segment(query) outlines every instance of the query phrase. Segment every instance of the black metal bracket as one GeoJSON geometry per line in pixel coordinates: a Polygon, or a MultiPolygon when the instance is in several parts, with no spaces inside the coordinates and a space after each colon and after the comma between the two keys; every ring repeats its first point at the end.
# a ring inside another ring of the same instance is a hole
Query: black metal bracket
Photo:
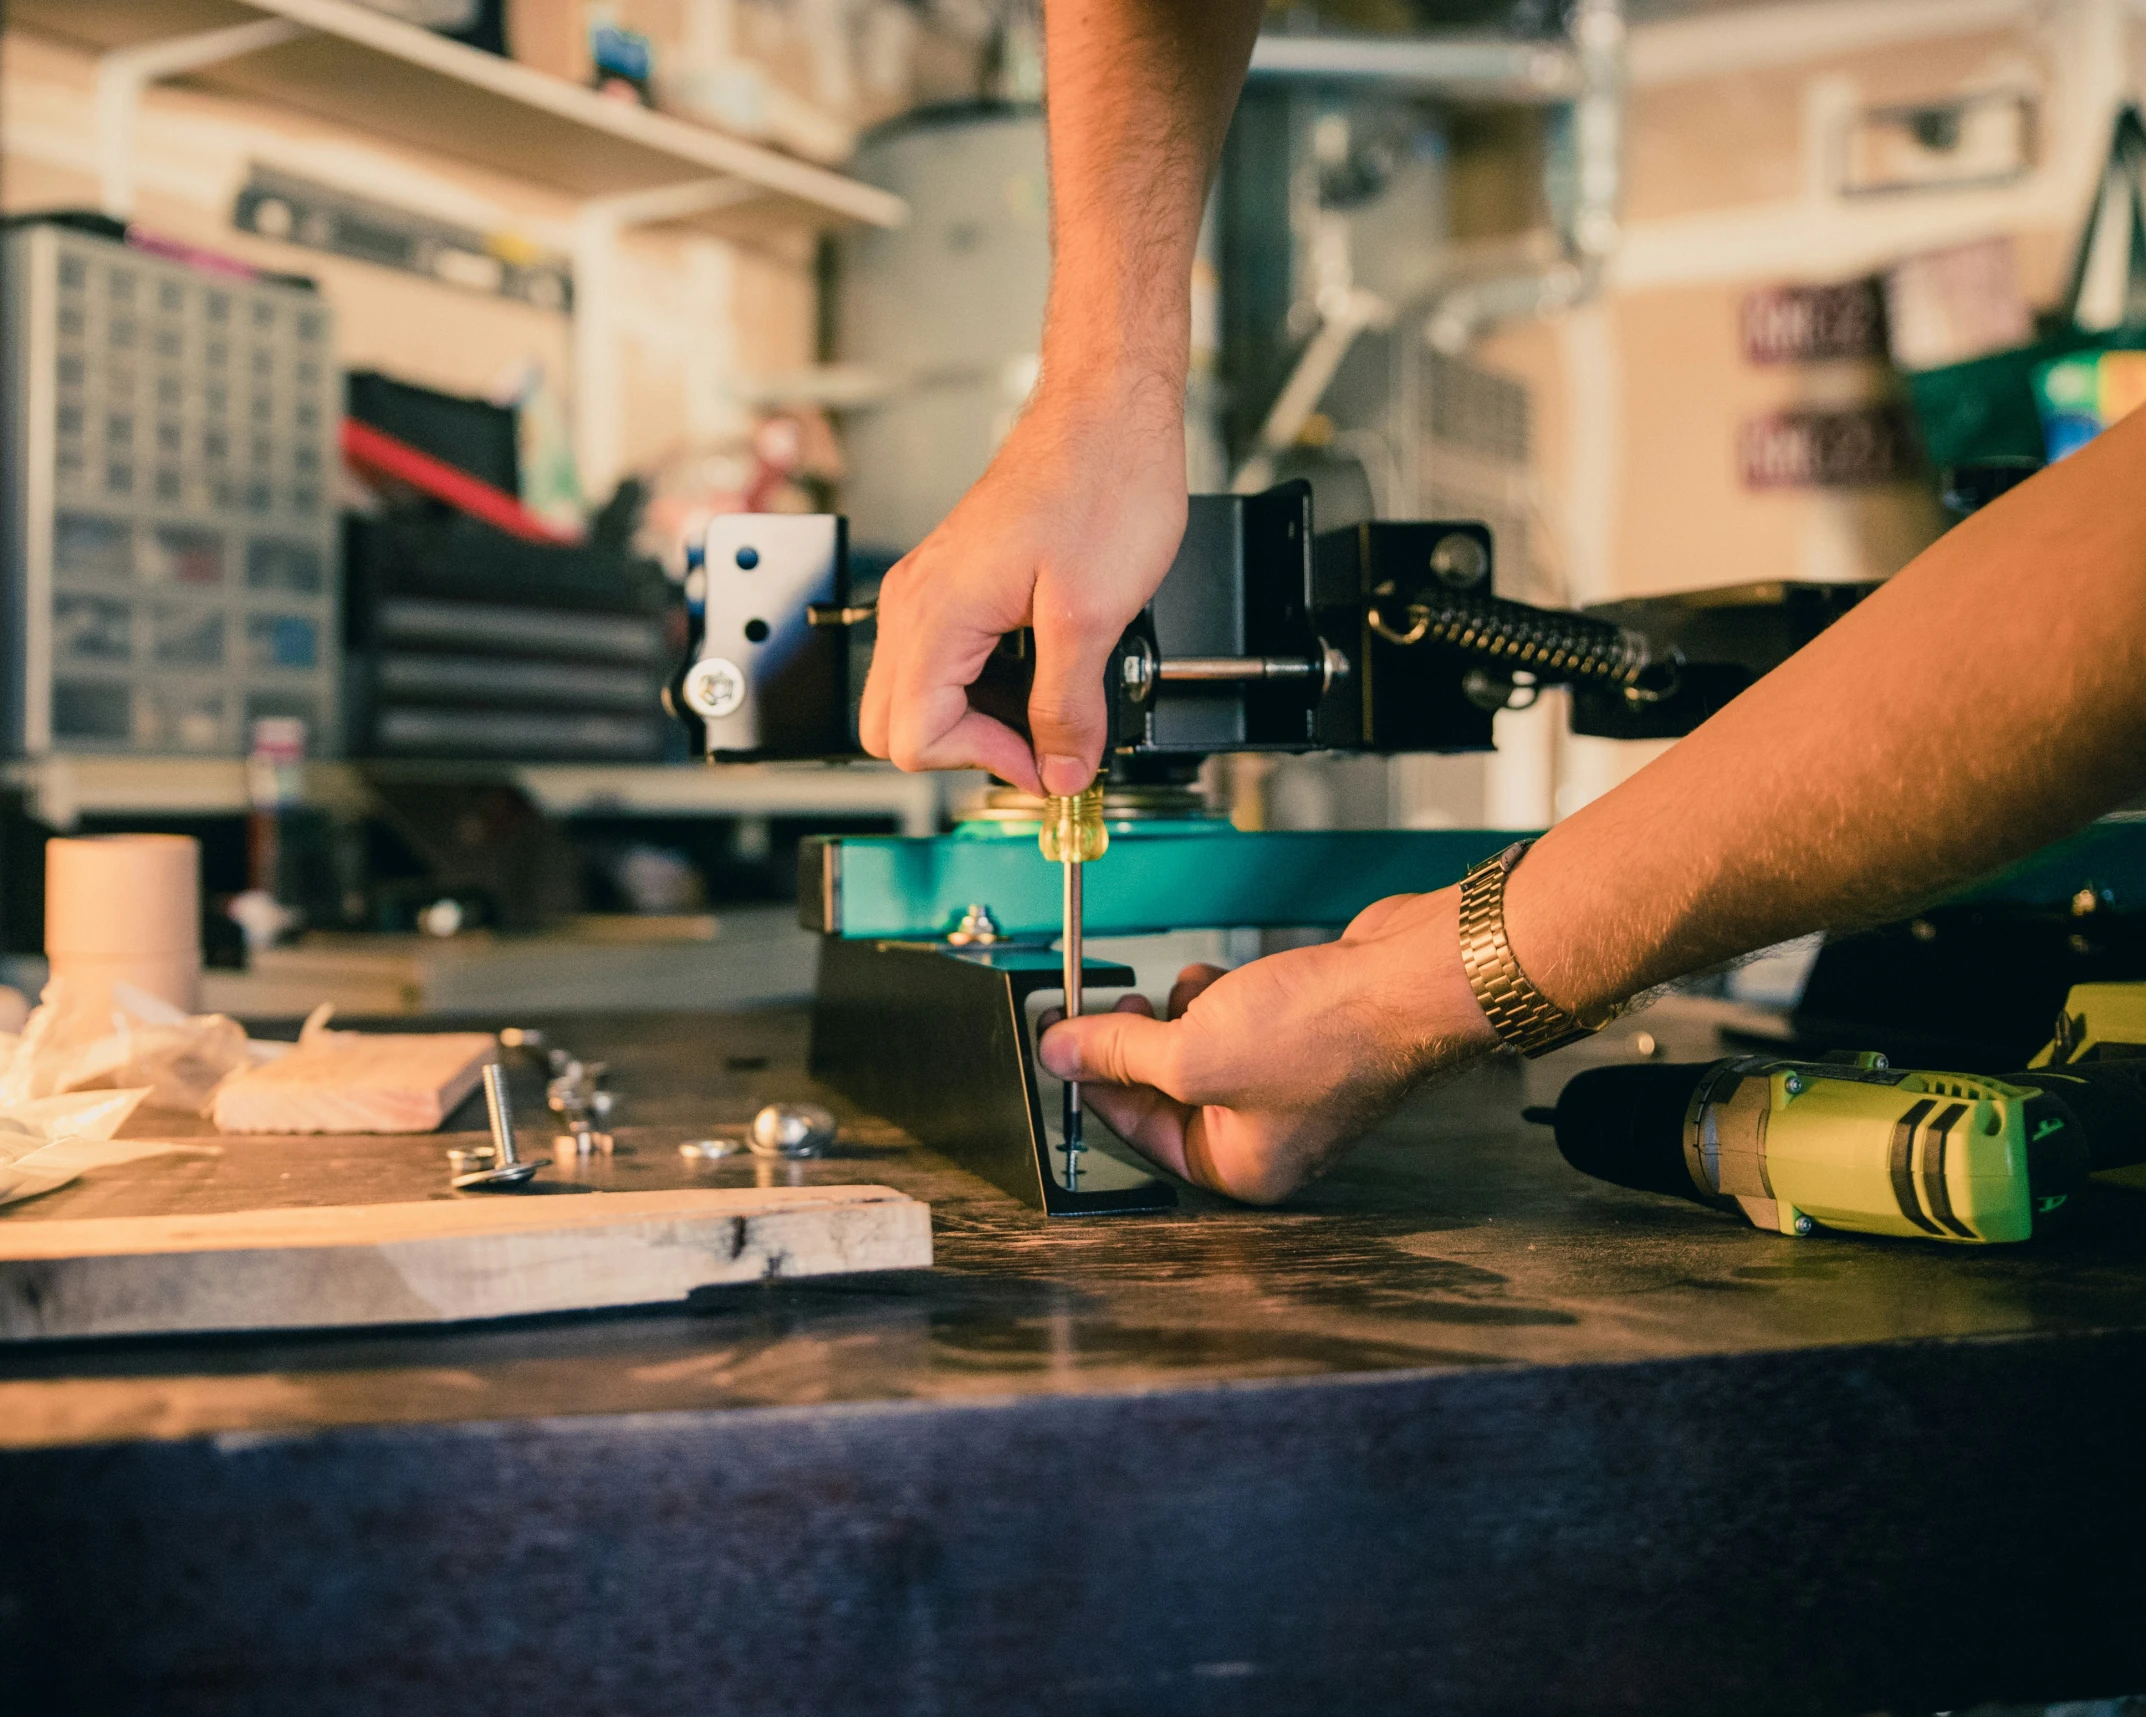
{"type": "MultiPolygon", "coordinates": [[[[1175,1189],[1143,1166],[1114,1154],[1108,1132],[1091,1120],[1087,1144],[1071,1174],[1042,1102],[1026,1005],[1030,995],[1063,987],[1059,955],[1037,948],[956,948],[941,944],[829,939],[822,940],[807,1066],[814,1078],[911,1133],[918,1141],[1051,1216],[1147,1213],[1175,1208],[1175,1189]]],[[[1121,989],[1135,983],[1133,971],[1115,963],[1088,960],[1084,966],[1086,986],[1121,989]]]]}

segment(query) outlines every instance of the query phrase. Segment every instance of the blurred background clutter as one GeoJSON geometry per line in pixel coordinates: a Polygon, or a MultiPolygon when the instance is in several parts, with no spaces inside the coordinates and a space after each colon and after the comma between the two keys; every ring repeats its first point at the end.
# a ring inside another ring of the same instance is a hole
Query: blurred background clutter
{"type": "MultiPolygon", "coordinates": [[[[929,530],[987,464],[1032,387],[1049,257],[1040,11],[1027,0],[13,0],[0,44],[0,205],[5,207],[5,762],[0,764],[0,978],[33,995],[44,979],[43,844],[51,834],[178,833],[200,841],[204,1005],[233,1013],[747,1004],[806,992],[813,944],[793,912],[797,845],[809,833],[939,831],[985,784],[858,765],[701,765],[662,700],[687,641],[691,542],[725,512],[843,512],[855,565],[882,572],[929,530]]],[[[2115,0],[1333,0],[1271,7],[1196,262],[1187,473],[1196,492],[1309,479],[1321,528],[1372,518],[1480,518],[1496,532],[1503,595],[1594,607],[1796,582],[1867,588],[1944,528],[1939,470],[1962,459],[2060,457],[2146,397],[2139,201],[2146,129],[2118,124],[2146,66],[2146,16],[2115,0]]],[[[1540,827],[1611,787],[1667,743],[1572,733],[1561,688],[1499,714],[1492,753],[1212,759],[1201,790],[1246,828],[1540,827]]]]}

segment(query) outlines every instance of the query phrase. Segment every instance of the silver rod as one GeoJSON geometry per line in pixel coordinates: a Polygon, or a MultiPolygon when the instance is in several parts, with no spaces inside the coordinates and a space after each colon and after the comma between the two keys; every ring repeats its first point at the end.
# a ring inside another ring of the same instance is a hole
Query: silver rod
{"type": "Polygon", "coordinates": [[[1283,657],[1175,657],[1162,660],[1157,667],[1157,677],[1164,682],[1212,682],[1318,678],[1324,670],[1323,664],[1301,658],[1283,657]]]}
{"type": "MultiPolygon", "coordinates": [[[[1078,1018],[1082,1011],[1083,954],[1082,941],[1083,891],[1082,864],[1068,856],[1063,863],[1062,942],[1064,1005],[1066,1018],[1078,1018]]],[[[1077,1186],[1079,1153],[1083,1150],[1081,1092],[1077,1079],[1065,1082],[1062,1136],[1066,1157],[1066,1180],[1069,1191],[1077,1186]]],[[[1077,840],[1077,827],[1068,832],[1077,840]]]]}
{"type": "Polygon", "coordinates": [[[482,1077],[489,1123],[495,1149],[494,1167],[509,1167],[519,1161],[504,1066],[495,1062],[484,1066],[482,1077]]]}
{"type": "Polygon", "coordinates": [[[815,628],[840,628],[858,624],[875,619],[877,603],[873,602],[846,606],[816,603],[807,605],[805,615],[808,625],[815,628]]]}

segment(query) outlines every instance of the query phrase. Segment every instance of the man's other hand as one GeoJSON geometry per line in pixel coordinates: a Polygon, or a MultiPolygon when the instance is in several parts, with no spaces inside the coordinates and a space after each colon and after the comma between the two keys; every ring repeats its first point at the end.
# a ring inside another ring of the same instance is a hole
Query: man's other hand
{"type": "Polygon", "coordinates": [[[1084,789],[1099,768],[1106,735],[1103,676],[1110,650],[1162,580],[1182,538],[1187,507],[1181,394],[1152,380],[1121,388],[1092,389],[1047,378],[984,476],[933,533],[889,572],[879,593],[877,642],[859,716],[864,747],[908,770],[982,767],[1027,791],[1066,794],[1084,789]],[[1033,743],[971,707],[967,692],[1002,635],[1025,626],[1034,626],[1037,661],[1029,712],[1033,743]]]}
{"type": "Polygon", "coordinates": [[[1275,1203],[1312,1178],[1422,1081],[1474,1062],[1498,1042],[1469,989],[1458,959],[1458,889],[1390,898],[1366,908],[1338,942],[1270,955],[1228,973],[1212,966],[1186,967],[1169,997],[1169,1020],[1157,1020],[1144,997],[1125,997],[1114,1012],[1047,1024],[1038,1053],[1051,1073],[1082,1079],[1084,1097],[1115,1132],[1164,1168],[1198,1185],[1249,1203],[1275,1203]]]}

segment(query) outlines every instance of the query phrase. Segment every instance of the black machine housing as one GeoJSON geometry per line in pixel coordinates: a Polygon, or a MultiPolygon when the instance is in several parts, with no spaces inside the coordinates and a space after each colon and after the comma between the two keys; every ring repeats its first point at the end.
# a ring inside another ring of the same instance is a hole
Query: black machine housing
{"type": "MultiPolygon", "coordinates": [[[[1546,685],[1570,686],[1574,731],[1618,738],[1675,738],[1692,730],[1866,596],[1876,586],[1774,582],[1560,611],[1497,597],[1493,533],[1480,521],[1373,521],[1317,533],[1310,484],[1297,479],[1256,494],[1192,495],[1183,539],[1155,597],[1120,638],[1105,669],[1112,778],[1129,782],[1179,779],[1208,755],[1229,751],[1401,753],[1489,751],[1496,711],[1525,704],[1546,685]]],[[[693,639],[666,697],[697,750],[714,762],[861,758],[856,716],[876,637],[877,575],[852,563],[840,515],[739,514],[713,520],[688,586],[693,639]]],[[[1026,733],[1034,640],[1026,631],[1007,635],[969,691],[973,705],[1026,733]]]]}
{"type": "MultiPolygon", "coordinates": [[[[1105,672],[1114,773],[1165,772],[1226,751],[1470,752],[1491,749],[1493,716],[1522,685],[1580,678],[1569,664],[1601,661],[1622,636],[1625,663],[1645,660],[1645,649],[1612,625],[1574,613],[1527,609],[1495,598],[1495,544],[1480,521],[1369,522],[1317,535],[1309,484],[1296,480],[1254,495],[1193,495],[1185,535],[1155,598],[1120,639],[1105,672]],[[1515,616],[1524,617],[1532,643],[1509,636],[1515,616]]],[[[873,646],[876,589],[852,569],[839,516],[734,515],[711,524],[700,568],[693,643],[668,696],[703,754],[719,762],[860,757],[856,713],[873,646]]],[[[1023,731],[1033,670],[1032,638],[1010,633],[971,690],[972,702],[1023,731]]]]}

